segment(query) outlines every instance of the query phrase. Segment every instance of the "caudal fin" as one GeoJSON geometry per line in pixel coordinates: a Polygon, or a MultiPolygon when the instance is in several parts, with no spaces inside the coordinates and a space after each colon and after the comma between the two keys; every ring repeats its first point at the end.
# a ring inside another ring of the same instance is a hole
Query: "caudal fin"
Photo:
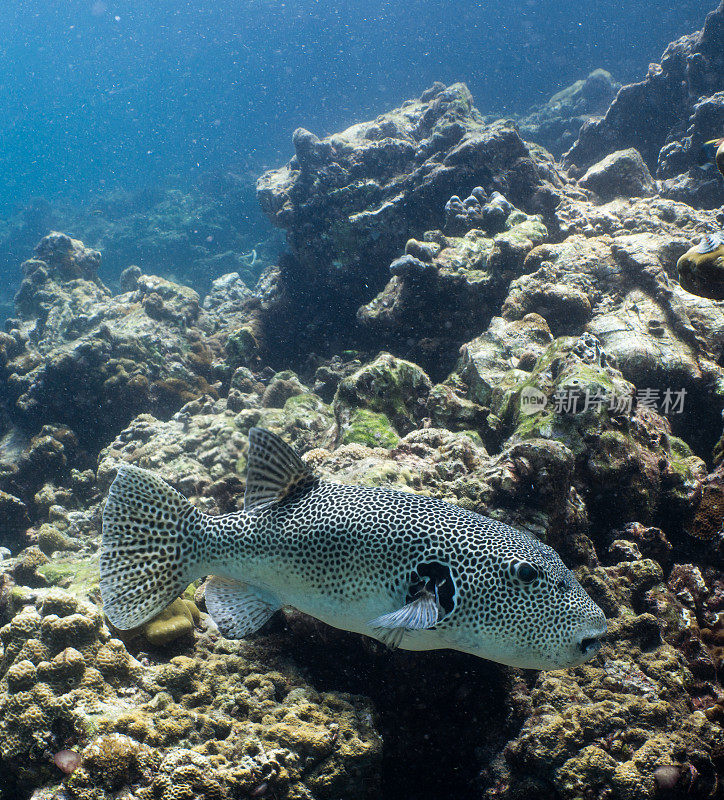
{"type": "Polygon", "coordinates": [[[135,466],[123,465],[111,486],[103,513],[103,527],[100,557],[100,585],[104,612],[113,625],[120,629],[129,629],[147,622],[176,599],[196,576],[193,571],[194,541],[203,528],[204,515],[179,493],[155,474],[135,466]]]}

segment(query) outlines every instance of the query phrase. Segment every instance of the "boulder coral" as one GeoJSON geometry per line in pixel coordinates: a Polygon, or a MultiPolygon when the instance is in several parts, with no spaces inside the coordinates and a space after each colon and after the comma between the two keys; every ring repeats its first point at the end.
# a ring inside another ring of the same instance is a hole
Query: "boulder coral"
{"type": "Polygon", "coordinates": [[[357,311],[357,319],[365,328],[379,336],[382,342],[405,341],[405,351],[440,369],[440,360],[476,332],[484,328],[497,310],[511,280],[520,275],[525,257],[532,248],[546,239],[547,231],[539,215],[526,215],[509,205],[502,214],[500,230],[493,235],[482,229],[483,220],[473,220],[456,236],[444,235],[439,231],[426,231],[423,243],[411,238],[405,246],[405,253],[390,264],[391,278],[380,294],[357,311]]]}
{"type": "Polygon", "coordinates": [[[221,797],[252,792],[264,783],[289,796],[320,798],[338,796],[372,797],[375,791],[374,771],[381,746],[370,711],[360,699],[332,693],[318,694],[289,671],[271,671],[255,661],[254,651],[237,643],[206,641],[206,658],[179,656],[157,666],[137,661],[119,639],[112,638],[96,607],[54,588],[23,608],[0,631],[2,658],[0,665],[0,789],[19,792],[53,778],[53,753],[69,747],[80,754],[80,763],[65,780],[65,790],[70,798],[101,800],[132,785],[141,791],[140,798],[171,797],[172,786],[189,782],[221,797]],[[204,766],[194,776],[187,770],[177,771],[184,762],[204,766]]]}

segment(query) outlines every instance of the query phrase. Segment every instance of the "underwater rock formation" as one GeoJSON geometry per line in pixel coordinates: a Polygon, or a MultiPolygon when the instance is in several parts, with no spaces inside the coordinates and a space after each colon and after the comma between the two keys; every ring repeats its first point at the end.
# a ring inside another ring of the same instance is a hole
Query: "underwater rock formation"
{"type": "Polygon", "coordinates": [[[464,346],[458,374],[450,379],[467,387],[468,399],[490,409],[490,413],[500,421],[499,432],[506,444],[498,459],[499,476],[491,481],[497,492],[496,502],[522,510],[520,491],[526,484],[529,501],[548,514],[547,533],[556,537],[556,525],[568,530],[566,541],[556,547],[579,549],[573,538],[590,517],[597,529],[604,519],[666,520],[669,528],[681,530],[697,482],[704,477],[705,467],[685,443],[672,436],[669,424],[652,409],[636,403],[636,388],[624,378],[598,340],[591,335],[553,339],[543,318],[531,313],[518,322],[493,321],[488,332],[464,346]],[[550,475],[557,471],[563,480],[556,494],[550,475]],[[535,396],[540,405],[525,406],[525,400],[535,396]],[[547,464],[542,477],[535,464],[547,464]],[[529,444],[524,453],[518,445],[519,441],[529,444]],[[574,507],[577,520],[569,516],[574,507]]]}
{"type": "Polygon", "coordinates": [[[656,188],[650,173],[637,150],[633,147],[628,149],[614,152],[589,168],[579,181],[579,185],[591,191],[603,201],[611,200],[617,197],[646,197],[655,194],[656,188]]]}
{"type": "Polygon", "coordinates": [[[544,104],[531,110],[524,116],[517,119],[518,128],[524,140],[539,143],[558,158],[573,145],[583,124],[604,114],[620,88],[620,84],[616,82],[608,71],[601,69],[595,69],[585,78],[578,81],[556,93],[544,104]]]}
{"type": "Polygon", "coordinates": [[[223,384],[228,387],[233,368],[222,360],[229,331],[237,330],[250,316],[245,304],[257,301],[235,272],[215,281],[202,306],[196,291],[156,276],[143,275],[138,267],[128,267],[121,276],[122,294],[113,296],[97,276],[100,254],[63,234],[54,233],[39,242],[35,257],[22,264],[24,277],[16,297],[16,315],[5,323],[6,332],[0,332],[0,487],[8,510],[0,527],[0,544],[22,542],[21,523],[35,520],[53,502],[41,497],[43,485],[68,485],[71,495],[84,493],[82,473],[92,465],[98,452],[141,411],[166,419],[192,399],[204,396],[217,397],[223,384]]]}
{"type": "Polygon", "coordinates": [[[232,379],[232,385],[227,398],[218,400],[208,397],[187,404],[169,420],[161,421],[148,414],[139,415],[99,456],[98,482],[106,489],[114,475],[119,459],[131,461],[144,468],[159,470],[186,495],[201,502],[202,507],[213,513],[235,510],[243,500],[243,475],[246,465],[247,437],[250,427],[262,426],[282,436],[301,451],[332,442],[334,420],[333,409],[310,391],[290,396],[281,407],[262,406],[265,387],[261,382],[252,380],[252,374],[240,367],[232,379]]]}
{"type": "MultiPolygon", "coordinates": [[[[531,312],[544,316],[554,332],[570,334],[582,325],[599,338],[605,351],[616,358],[624,375],[639,389],[650,388],[660,400],[668,389],[685,389],[689,411],[698,409],[700,425],[698,434],[690,426],[689,412],[670,416],[676,432],[685,437],[703,456],[708,457],[715,439],[721,409],[722,351],[724,343],[719,332],[723,321],[721,305],[685,292],[674,279],[677,258],[690,247],[692,234],[686,206],[654,199],[604,207],[609,212],[626,213],[625,227],[616,234],[614,222],[607,213],[600,222],[607,235],[572,235],[559,244],[544,244],[532,250],[525,263],[527,274],[513,282],[503,306],[503,317],[516,320],[531,312]],[[648,232],[658,226],[659,234],[648,232]]],[[[703,215],[693,227],[701,230],[703,215]]]]}
{"type": "Polygon", "coordinates": [[[501,214],[478,219],[467,217],[465,227],[457,236],[445,235],[440,231],[427,231],[422,242],[412,239],[407,242],[404,255],[390,263],[391,279],[379,295],[357,311],[358,322],[377,335],[380,342],[405,340],[407,348],[425,363],[434,363],[438,372],[446,354],[455,352],[457,346],[483,328],[496,312],[511,280],[520,275],[525,257],[533,247],[546,239],[547,232],[540,215],[528,216],[514,208],[499,194],[501,202],[480,206],[466,202],[466,208],[481,211],[494,208],[501,214]]]}
{"type": "Polygon", "coordinates": [[[724,530],[724,465],[720,464],[715,470],[704,478],[700,483],[698,495],[694,502],[687,528],[688,533],[698,539],[706,541],[714,541],[721,537],[724,530]]]}
{"type": "Polygon", "coordinates": [[[534,795],[570,799],[600,795],[619,800],[635,800],[662,797],[659,770],[669,767],[680,794],[701,798],[718,796],[718,776],[722,767],[721,726],[691,701],[696,682],[683,653],[668,641],[676,639],[675,624],[665,627],[664,641],[655,615],[664,609],[668,619],[675,619],[682,607],[663,583],[662,569],[654,561],[641,559],[583,571],[583,584],[600,602],[607,603],[615,646],[607,646],[599,661],[567,672],[540,675],[528,695],[516,701],[527,703],[528,717],[521,730],[490,772],[503,791],[489,790],[483,797],[510,798],[534,795]]]}
{"type": "Polygon", "coordinates": [[[295,157],[283,168],[265,173],[256,184],[260,203],[274,224],[286,231],[291,254],[281,265],[279,310],[274,314],[273,305],[266,313],[274,317],[267,326],[275,331],[276,347],[295,352],[300,331],[308,348],[325,337],[335,346],[340,340],[340,331],[353,330],[356,309],[383,288],[389,277],[388,266],[403,250],[408,238],[422,238],[426,230],[443,229],[446,204],[452,195],[464,197],[478,186],[488,195],[497,189],[513,204],[529,213],[549,210],[555,204],[554,185],[561,183],[549,159],[523,142],[512,124],[501,120],[487,125],[472,104],[471,94],[463,84],[435,85],[415,101],[407,101],[402,107],[322,140],[302,128],[294,132],[295,157]],[[292,319],[297,332],[287,330],[292,319]]]}
{"type": "MultiPolygon", "coordinates": [[[[24,278],[16,298],[17,316],[6,323],[7,333],[0,334],[1,371],[0,380],[9,425],[18,424],[27,432],[52,424],[69,428],[82,446],[94,449],[113,428],[120,430],[137,412],[147,409],[166,416],[193,397],[216,390],[208,383],[215,380],[211,364],[214,354],[213,344],[203,337],[199,326],[214,327],[208,313],[201,309],[198,295],[192,290],[157,277],[141,275],[139,270],[126,279],[127,293],[113,297],[95,274],[101,255],[64,235],[54,234],[42,240],[36,249],[37,257],[23,263],[24,278]]],[[[35,439],[19,457],[18,468],[34,460],[35,439]]]]}
{"type": "Polygon", "coordinates": [[[99,255],[61,233],[44,240],[25,268],[16,314],[0,337],[0,548],[0,602],[0,798],[10,800],[38,791],[79,800],[270,797],[276,800],[431,796],[632,800],[669,797],[720,798],[724,758],[724,531],[721,526],[724,497],[724,309],[721,302],[688,292],[678,282],[676,262],[705,235],[721,230],[721,215],[663,197],[634,153],[616,154],[577,183],[539,145],[526,145],[509,122],[488,123],[473,109],[465,87],[436,85],[419,100],[323,140],[298,130],[292,163],[259,179],[264,209],[288,232],[291,251],[251,289],[235,271],[215,279],[203,301],[189,288],[127,265],[115,296],[98,280],[99,255]],[[454,653],[396,653],[286,609],[241,643],[220,638],[206,613],[204,584],[198,581],[145,629],[115,632],[102,621],[97,566],[102,502],[122,461],[157,471],[205,513],[229,513],[242,507],[249,431],[255,425],[278,432],[323,478],[424,493],[527,529],[556,548],[609,617],[610,634],[596,659],[572,670],[529,675],[454,653]]]}
{"type": "Polygon", "coordinates": [[[370,709],[361,698],[315,691],[287,666],[273,667],[253,645],[200,638],[187,653],[159,663],[134,658],[119,639],[112,638],[96,607],[56,588],[16,598],[21,610],[0,631],[3,653],[0,665],[0,790],[18,797],[34,787],[58,778],[51,754],[67,748],[80,755],[64,785],[69,798],[105,798],[133,784],[135,798],[175,798],[181,786],[204,797],[253,796],[263,784],[290,797],[326,798],[337,796],[365,798],[375,796],[380,745],[370,709]]]}
{"type": "MultiPolygon", "coordinates": [[[[53,230],[72,231],[76,237],[104,254],[99,277],[108,284],[115,287],[119,273],[130,264],[138,264],[145,274],[157,274],[204,293],[214,279],[229,272],[239,272],[247,285],[254,286],[262,269],[276,260],[282,248],[282,237],[267,223],[257,207],[254,191],[254,178],[230,173],[204,177],[199,185],[183,188],[149,188],[133,192],[118,190],[86,198],[81,205],[35,200],[15,214],[0,221],[0,267],[5,275],[12,276],[17,265],[40,239],[53,230]]],[[[9,286],[0,287],[0,308],[5,300],[11,301],[16,284],[11,278],[9,286]]]]}
{"type": "Polygon", "coordinates": [[[697,206],[710,207],[720,206],[724,200],[724,189],[715,169],[701,170],[700,148],[707,140],[722,137],[724,120],[722,101],[724,81],[724,2],[708,15],[702,30],[683,37],[669,45],[658,63],[651,64],[644,81],[622,87],[603,118],[584,123],[575,144],[564,156],[563,163],[581,172],[614,151],[633,147],[638,150],[650,171],[663,181],[662,194],[697,206]]]}
{"type": "Polygon", "coordinates": [[[721,176],[714,164],[714,153],[708,151],[707,141],[718,138],[724,129],[724,91],[719,91],[712,95],[703,97],[694,104],[684,134],[680,134],[672,141],[666,143],[660,151],[657,173],[661,186],[661,194],[697,207],[714,208],[722,204],[724,190],[721,176]]]}

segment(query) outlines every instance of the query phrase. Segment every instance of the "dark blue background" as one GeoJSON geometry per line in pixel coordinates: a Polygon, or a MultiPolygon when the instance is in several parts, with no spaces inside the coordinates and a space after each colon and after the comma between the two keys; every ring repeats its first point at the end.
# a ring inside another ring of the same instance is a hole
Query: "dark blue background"
{"type": "Polygon", "coordinates": [[[420,92],[435,80],[466,80],[481,111],[521,111],[598,66],[609,68],[620,81],[638,78],[671,40],[700,27],[715,0],[501,0],[445,2],[438,0],[359,0],[333,3],[299,0],[6,0],[0,5],[0,113],[0,209],[35,195],[80,195],[100,189],[136,185],[233,165],[251,175],[290,157],[292,130],[300,124],[321,135],[381,112],[420,92]]]}

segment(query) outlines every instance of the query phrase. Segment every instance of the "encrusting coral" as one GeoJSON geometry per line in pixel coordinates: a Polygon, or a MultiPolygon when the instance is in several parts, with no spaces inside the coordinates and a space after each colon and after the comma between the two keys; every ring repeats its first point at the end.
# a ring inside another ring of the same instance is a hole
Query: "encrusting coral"
{"type": "Polygon", "coordinates": [[[53,588],[40,594],[35,604],[28,604],[0,630],[0,759],[6,787],[32,787],[53,777],[52,753],[68,747],[81,754],[80,764],[64,782],[69,798],[101,800],[134,783],[139,798],[175,797],[174,788],[188,783],[221,798],[251,792],[264,783],[288,797],[375,796],[375,768],[381,747],[370,710],[361,698],[315,692],[285,666],[276,672],[258,662],[259,654],[252,645],[208,639],[190,645],[189,655],[175,656],[166,663],[154,664],[136,661],[119,639],[112,638],[97,607],[53,588]],[[183,763],[200,769],[181,769],[183,763]]]}

